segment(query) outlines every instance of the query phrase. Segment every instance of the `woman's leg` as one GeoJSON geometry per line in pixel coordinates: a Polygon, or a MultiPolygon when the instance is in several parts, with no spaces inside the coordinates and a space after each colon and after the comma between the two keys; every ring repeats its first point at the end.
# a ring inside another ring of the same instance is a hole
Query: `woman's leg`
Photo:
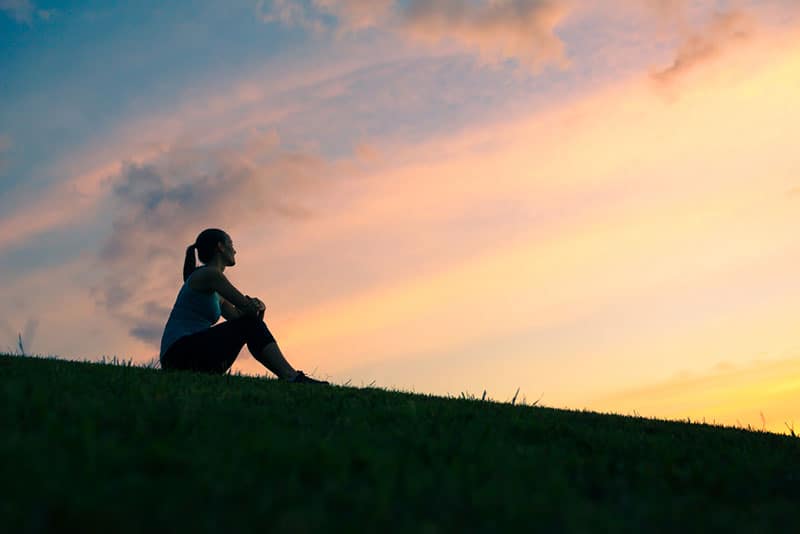
{"type": "Polygon", "coordinates": [[[292,379],[297,373],[285,359],[276,342],[263,320],[253,317],[244,317],[222,323],[200,332],[179,339],[166,353],[162,364],[164,368],[186,369],[219,374],[225,373],[232,365],[246,342],[253,357],[282,379],[292,379]]]}
{"type": "Polygon", "coordinates": [[[243,323],[248,330],[249,334],[247,343],[248,349],[255,359],[280,378],[286,380],[294,378],[297,372],[287,361],[281,351],[274,337],[267,327],[263,320],[252,317],[247,317],[234,320],[243,323]]]}
{"type": "Polygon", "coordinates": [[[258,354],[251,352],[257,360],[280,378],[285,380],[289,380],[294,378],[297,372],[288,362],[283,355],[277,343],[274,341],[265,346],[258,354]]]}
{"type": "Polygon", "coordinates": [[[224,374],[231,366],[246,342],[246,334],[242,326],[228,321],[210,328],[181,338],[174,343],[164,355],[162,359],[162,368],[167,369],[187,370],[217,374],[224,374]]]}

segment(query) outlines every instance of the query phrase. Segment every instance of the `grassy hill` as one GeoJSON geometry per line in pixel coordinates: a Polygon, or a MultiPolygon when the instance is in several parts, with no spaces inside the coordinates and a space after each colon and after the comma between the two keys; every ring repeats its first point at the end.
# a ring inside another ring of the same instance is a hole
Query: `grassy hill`
{"type": "Polygon", "coordinates": [[[49,359],[0,355],[2,449],[0,512],[5,532],[139,532],[152,528],[199,532],[240,531],[267,532],[377,531],[392,532],[667,532],[800,532],[800,439],[770,433],[631,417],[394,392],[371,388],[323,387],[238,376],[214,376],[49,359]]]}

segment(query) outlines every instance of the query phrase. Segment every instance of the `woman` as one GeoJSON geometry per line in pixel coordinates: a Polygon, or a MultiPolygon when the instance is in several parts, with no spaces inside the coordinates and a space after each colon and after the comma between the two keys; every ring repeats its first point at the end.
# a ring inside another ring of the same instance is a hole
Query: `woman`
{"type": "Polygon", "coordinates": [[[223,374],[230,368],[246,343],[253,357],[283,380],[304,383],[325,384],[329,382],[316,380],[295,369],[287,362],[263,320],[265,305],[261,300],[241,294],[224,276],[224,269],[235,265],[235,250],[230,236],[220,229],[206,229],[199,234],[195,243],[187,248],[183,274],[184,281],[165,327],[161,342],[160,361],[163,369],[176,369],[223,374]],[[195,258],[195,249],[204,265],[197,268],[195,258]],[[227,320],[214,327],[221,314],[227,320]]]}

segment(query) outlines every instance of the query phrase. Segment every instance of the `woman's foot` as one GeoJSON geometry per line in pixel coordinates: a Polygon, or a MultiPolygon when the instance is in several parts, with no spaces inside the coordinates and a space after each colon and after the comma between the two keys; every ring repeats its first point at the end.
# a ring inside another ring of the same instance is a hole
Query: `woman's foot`
{"type": "Polygon", "coordinates": [[[289,382],[299,383],[303,383],[320,384],[329,385],[329,382],[325,381],[317,380],[306,375],[302,371],[298,370],[293,378],[288,379],[289,382]]]}

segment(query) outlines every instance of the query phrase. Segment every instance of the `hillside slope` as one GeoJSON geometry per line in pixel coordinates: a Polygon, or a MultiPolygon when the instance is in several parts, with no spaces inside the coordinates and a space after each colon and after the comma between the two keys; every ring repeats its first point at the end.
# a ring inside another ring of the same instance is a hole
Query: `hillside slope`
{"type": "Polygon", "coordinates": [[[635,531],[749,531],[784,532],[800,530],[800,439],[761,432],[602,414],[420,395],[365,388],[323,387],[238,376],[211,376],[138,368],[1,355],[0,364],[3,481],[0,508],[6,532],[76,531],[81,532],[138,532],[150,527],[215,532],[227,527],[236,531],[414,531],[429,532],[534,530],[541,532],[635,531]]]}

